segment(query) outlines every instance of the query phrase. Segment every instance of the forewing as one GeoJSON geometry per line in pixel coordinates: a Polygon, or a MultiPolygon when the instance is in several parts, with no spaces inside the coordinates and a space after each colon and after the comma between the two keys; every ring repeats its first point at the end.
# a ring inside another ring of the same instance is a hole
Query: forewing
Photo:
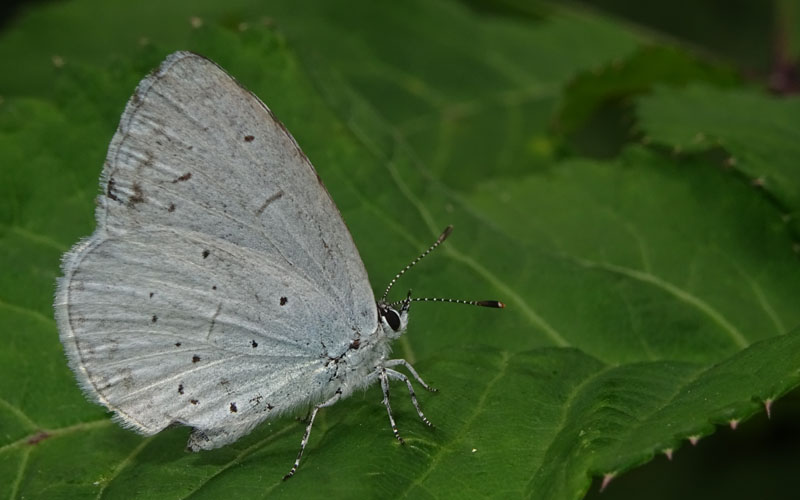
{"type": "Polygon", "coordinates": [[[361,330],[373,329],[377,322],[374,299],[362,261],[343,220],[313,167],[284,127],[261,101],[213,62],[193,53],[179,52],[169,56],[159,69],[140,84],[124,113],[109,150],[101,182],[105,191],[98,214],[99,222],[109,233],[161,226],[197,231],[261,252],[265,261],[283,261],[342,303],[341,314],[347,323],[361,330]]]}
{"type": "MultiPolygon", "coordinates": [[[[193,53],[173,53],[156,72],[142,81],[128,105],[110,147],[102,179],[104,194],[99,198],[97,232],[66,254],[56,300],[56,314],[62,339],[72,366],[85,390],[116,413],[125,424],[150,434],[176,421],[207,430],[232,425],[243,432],[270,414],[302,404],[325,393],[324,353],[345,350],[353,338],[373,332],[377,325],[375,303],[364,268],[340,214],[304,154],[265,105],[212,62],[193,53]]],[[[235,439],[241,432],[235,430],[226,440],[235,439]]]]}

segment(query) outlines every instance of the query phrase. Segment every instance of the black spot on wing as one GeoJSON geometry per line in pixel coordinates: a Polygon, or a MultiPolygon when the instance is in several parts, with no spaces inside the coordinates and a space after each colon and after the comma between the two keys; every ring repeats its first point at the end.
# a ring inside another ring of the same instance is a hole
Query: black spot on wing
{"type": "Polygon", "coordinates": [[[152,323],[156,323],[158,319],[157,315],[153,314],[151,320],[152,323]]]}
{"type": "Polygon", "coordinates": [[[232,413],[236,413],[238,410],[235,402],[231,402],[229,408],[230,412],[232,413]]]}
{"type": "Polygon", "coordinates": [[[170,204],[167,210],[170,213],[174,212],[176,208],[174,203],[170,203],[170,204]]]}
{"type": "Polygon", "coordinates": [[[254,340],[251,340],[251,344],[252,348],[256,348],[258,347],[258,343],[254,340]]]}
{"type": "Polygon", "coordinates": [[[196,363],[200,361],[201,360],[200,356],[195,354],[192,358],[192,363],[196,363]]]}
{"type": "Polygon", "coordinates": [[[288,302],[288,298],[284,296],[280,298],[280,305],[283,306],[288,302]]]}
{"type": "Polygon", "coordinates": [[[187,172],[173,180],[172,183],[176,183],[181,182],[188,181],[192,176],[191,172],[187,172]]]}
{"type": "Polygon", "coordinates": [[[252,142],[254,140],[254,136],[252,135],[248,135],[244,136],[244,141],[247,142],[252,142]]]}
{"type": "Polygon", "coordinates": [[[190,399],[190,403],[194,405],[195,405],[199,404],[199,400],[195,399],[190,399]]]}
{"type": "Polygon", "coordinates": [[[108,198],[118,202],[120,201],[116,193],[115,180],[110,177],[107,183],[106,195],[108,198]]]}
{"type": "Polygon", "coordinates": [[[184,395],[184,387],[182,383],[178,385],[178,393],[182,395],[183,393],[184,395]]]}
{"type": "Polygon", "coordinates": [[[210,255],[210,251],[206,249],[204,249],[202,253],[202,255],[204,259],[208,257],[210,255]]]}
{"type": "Polygon", "coordinates": [[[145,202],[144,194],[140,185],[135,181],[132,186],[133,196],[130,197],[128,201],[128,208],[135,208],[135,205],[145,202]]]}

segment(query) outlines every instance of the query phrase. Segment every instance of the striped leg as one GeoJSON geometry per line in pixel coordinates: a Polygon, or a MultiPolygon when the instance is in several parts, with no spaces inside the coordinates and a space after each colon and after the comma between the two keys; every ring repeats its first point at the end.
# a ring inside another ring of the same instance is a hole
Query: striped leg
{"type": "Polygon", "coordinates": [[[331,406],[339,400],[341,396],[341,390],[337,389],[336,394],[328,400],[314,407],[310,414],[309,420],[301,443],[301,447],[297,457],[290,471],[282,479],[286,480],[292,477],[295,473],[298,467],[305,448],[307,444],[316,414],[322,408],[331,406]]]}
{"type": "Polygon", "coordinates": [[[431,392],[438,392],[438,389],[431,387],[427,384],[424,381],[410,363],[409,363],[404,359],[392,359],[384,362],[383,366],[387,368],[391,368],[400,365],[404,366],[421,385],[427,390],[431,392]]]}
{"type": "Polygon", "coordinates": [[[434,427],[432,423],[426,418],[421,409],[419,405],[414,391],[411,383],[408,377],[401,373],[391,369],[386,369],[386,372],[389,377],[392,378],[404,381],[406,384],[413,404],[419,416],[425,424],[426,423],[429,427],[434,427]]]}
{"type": "Polygon", "coordinates": [[[404,444],[404,440],[399,434],[392,412],[389,399],[389,386],[387,372],[385,368],[380,368],[379,376],[384,397],[383,402],[386,407],[388,414],[392,430],[399,443],[404,444]]]}

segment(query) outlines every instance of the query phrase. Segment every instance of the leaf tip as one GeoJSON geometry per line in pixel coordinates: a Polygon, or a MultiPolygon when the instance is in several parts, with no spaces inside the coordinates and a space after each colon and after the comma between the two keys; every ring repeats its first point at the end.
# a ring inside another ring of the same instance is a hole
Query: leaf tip
{"type": "Polygon", "coordinates": [[[701,436],[695,435],[693,436],[689,436],[688,439],[693,446],[696,446],[699,441],[700,437],[701,436]]]}
{"type": "Polygon", "coordinates": [[[773,401],[770,397],[763,402],[768,419],[771,419],[771,409],[773,401]]]}
{"type": "Polygon", "coordinates": [[[729,424],[732,430],[736,430],[740,421],[739,419],[731,419],[729,422],[729,424]]]}
{"type": "Polygon", "coordinates": [[[600,488],[599,492],[603,492],[605,489],[610,483],[613,480],[616,475],[616,473],[608,473],[603,476],[603,479],[600,488]]]}
{"type": "Polygon", "coordinates": [[[667,459],[671,461],[673,456],[673,449],[669,448],[664,450],[663,451],[663,452],[667,459]]]}

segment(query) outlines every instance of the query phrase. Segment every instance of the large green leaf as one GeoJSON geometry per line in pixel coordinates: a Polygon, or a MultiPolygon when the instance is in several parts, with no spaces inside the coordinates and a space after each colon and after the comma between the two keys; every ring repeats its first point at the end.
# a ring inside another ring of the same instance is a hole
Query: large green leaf
{"type": "Polygon", "coordinates": [[[546,128],[564,86],[578,73],[635,52],[635,38],[610,24],[583,16],[557,15],[536,26],[480,17],[453,3],[418,3],[413,16],[392,5],[324,3],[319,10],[299,11],[276,20],[287,38],[254,28],[238,34],[212,29],[197,30],[188,47],[214,58],[271,106],[313,160],[350,227],[377,290],[449,222],[457,226],[447,244],[400,283],[419,294],[498,298],[509,303],[505,311],[415,305],[410,331],[396,346],[441,393],[419,397],[436,430],[421,425],[399,386],[392,392],[396,416],[408,443],[402,448],[392,439],[376,387],[322,412],[299,473],[290,482],[281,481],[299,445],[303,424],[287,418],[264,424],[247,437],[223,449],[196,454],[182,451],[189,431],[179,427],[145,440],[112,424],[101,409],[85,401],[66,366],[51,316],[52,291],[60,254],[93,229],[93,200],[106,147],[126,100],[138,80],[169,51],[146,46],[133,61],[102,69],[69,65],[58,80],[58,95],[49,101],[9,99],[0,107],[0,316],[0,493],[13,498],[288,496],[530,496],[536,498],[580,498],[593,477],[618,473],[647,461],[656,453],[677,449],[687,438],[713,433],[713,424],[739,422],[798,385],[800,311],[793,304],[800,282],[791,240],[775,206],[744,184],[699,159],[678,160],[636,147],[612,161],[559,160],[546,128]],[[458,43],[441,34],[445,25],[458,43]]]}
{"type": "Polygon", "coordinates": [[[787,213],[795,228],[800,228],[797,220],[800,215],[800,169],[796,160],[800,155],[800,99],[771,97],[751,90],[734,90],[724,91],[703,86],[692,86],[685,89],[659,87],[650,95],[639,99],[638,112],[643,130],[653,141],[666,144],[679,151],[701,151],[721,146],[727,152],[726,165],[742,173],[748,181],[769,193],[787,213]]]}

